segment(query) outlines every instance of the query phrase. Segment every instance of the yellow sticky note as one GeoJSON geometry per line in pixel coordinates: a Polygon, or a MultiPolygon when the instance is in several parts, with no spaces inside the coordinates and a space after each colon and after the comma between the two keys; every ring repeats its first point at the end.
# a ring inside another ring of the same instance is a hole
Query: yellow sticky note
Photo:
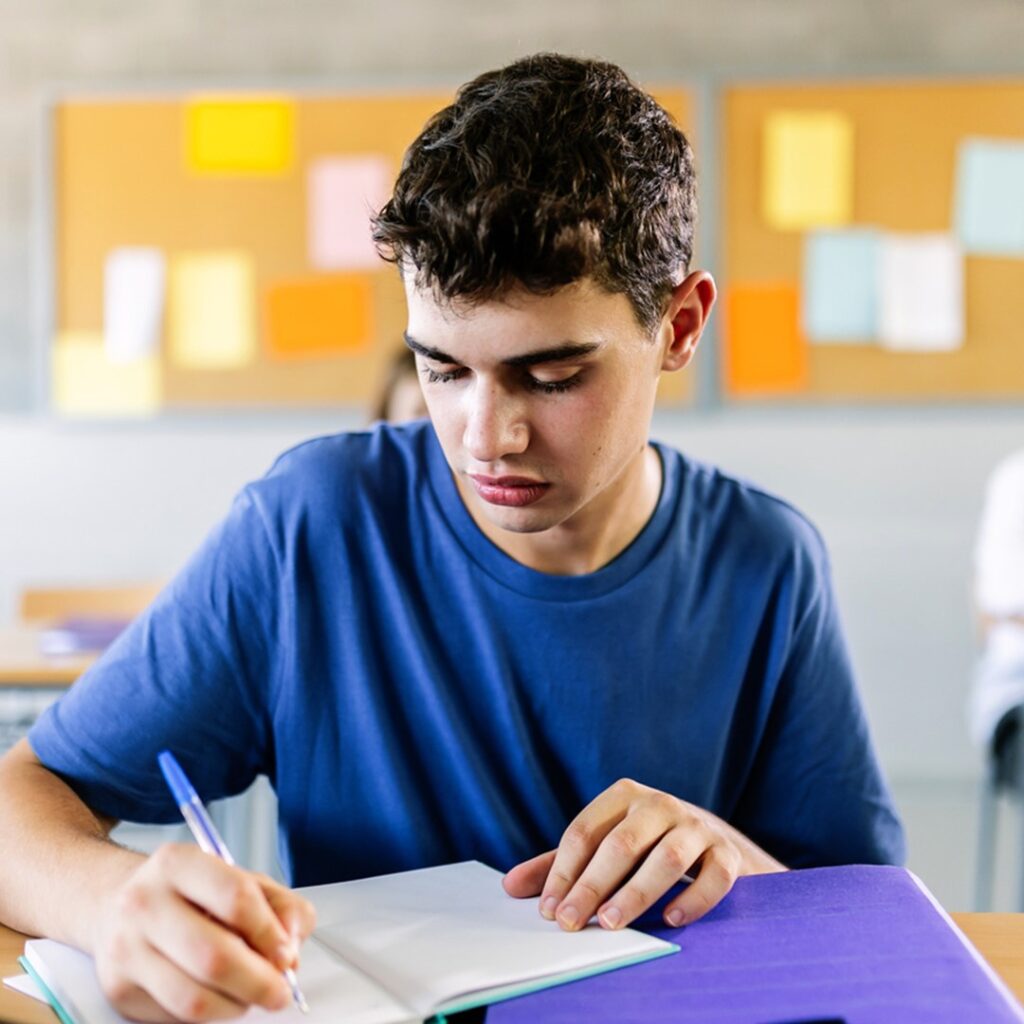
{"type": "Polygon", "coordinates": [[[853,216],[854,131],[852,121],[842,113],[831,111],[776,111],[765,119],[763,135],[762,209],[765,220],[771,227],[781,230],[799,230],[848,224],[853,216]]]}
{"type": "Polygon", "coordinates": [[[255,273],[252,258],[243,251],[227,250],[178,254],[172,259],[169,278],[168,318],[170,355],[174,363],[182,368],[208,370],[234,369],[251,364],[256,353],[255,273]]]}
{"type": "Polygon", "coordinates": [[[52,398],[55,409],[64,415],[96,418],[137,417],[155,414],[160,407],[162,396],[162,376],[159,358],[155,353],[127,362],[111,362],[106,351],[102,331],[76,331],[59,334],[52,350],[52,398]]]}
{"type": "Polygon", "coordinates": [[[294,153],[294,105],[284,99],[196,98],[185,104],[186,165],[191,172],[199,174],[281,174],[291,169],[294,153]]]}

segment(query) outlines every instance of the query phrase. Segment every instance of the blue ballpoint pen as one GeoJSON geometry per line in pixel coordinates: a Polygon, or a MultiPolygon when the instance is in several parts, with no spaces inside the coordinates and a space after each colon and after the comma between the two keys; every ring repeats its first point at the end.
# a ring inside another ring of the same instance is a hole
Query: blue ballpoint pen
{"type": "MultiPolygon", "coordinates": [[[[202,850],[215,856],[229,864],[235,864],[234,860],[192,785],[177,760],[170,751],[163,751],[158,756],[159,765],[189,829],[202,850]]],[[[301,1012],[309,1013],[309,1006],[298,984],[293,968],[284,968],[283,974],[290,987],[294,1003],[301,1012]]]]}

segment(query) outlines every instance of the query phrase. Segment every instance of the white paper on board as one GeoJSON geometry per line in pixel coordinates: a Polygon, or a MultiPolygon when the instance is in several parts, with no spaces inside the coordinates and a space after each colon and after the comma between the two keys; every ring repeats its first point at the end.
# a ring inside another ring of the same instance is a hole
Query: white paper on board
{"type": "Polygon", "coordinates": [[[958,243],[951,235],[943,233],[899,234],[883,234],[879,270],[880,307],[879,312],[879,333],[881,345],[889,349],[911,351],[951,351],[962,347],[964,334],[964,258],[958,243]]]}
{"type": "Polygon", "coordinates": [[[126,363],[152,355],[158,350],[161,337],[166,285],[166,272],[164,255],[159,249],[147,247],[123,247],[112,250],[107,257],[104,270],[104,339],[107,358],[114,363],[126,363]]]}

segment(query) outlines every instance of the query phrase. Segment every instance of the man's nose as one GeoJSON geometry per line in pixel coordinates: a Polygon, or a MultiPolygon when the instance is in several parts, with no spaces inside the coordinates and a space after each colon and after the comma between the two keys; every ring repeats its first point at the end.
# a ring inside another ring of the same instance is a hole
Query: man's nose
{"type": "Polygon", "coordinates": [[[498,383],[479,378],[467,392],[466,398],[467,404],[463,441],[466,451],[477,461],[483,463],[494,462],[507,455],[520,453],[525,450],[529,440],[529,432],[524,411],[520,402],[498,383]]]}

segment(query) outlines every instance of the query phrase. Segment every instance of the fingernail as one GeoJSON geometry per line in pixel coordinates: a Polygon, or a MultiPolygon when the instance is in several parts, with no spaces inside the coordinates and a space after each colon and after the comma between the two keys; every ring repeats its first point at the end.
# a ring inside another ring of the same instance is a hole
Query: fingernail
{"type": "Polygon", "coordinates": [[[559,902],[557,897],[549,896],[541,900],[540,905],[540,912],[543,917],[549,920],[554,920],[557,907],[559,902]]]}
{"type": "Polygon", "coordinates": [[[603,910],[599,916],[604,926],[611,929],[617,928],[622,920],[622,915],[620,910],[615,906],[609,906],[603,910]]]}
{"type": "Polygon", "coordinates": [[[671,926],[678,927],[683,923],[683,912],[677,909],[673,909],[666,914],[666,919],[671,926]]]}
{"type": "Polygon", "coordinates": [[[558,918],[561,923],[570,929],[575,927],[579,919],[579,912],[573,905],[563,905],[558,912],[558,918]]]}
{"type": "Polygon", "coordinates": [[[282,969],[292,965],[296,958],[297,952],[294,943],[287,943],[278,947],[276,954],[276,958],[279,965],[282,969]]]}

